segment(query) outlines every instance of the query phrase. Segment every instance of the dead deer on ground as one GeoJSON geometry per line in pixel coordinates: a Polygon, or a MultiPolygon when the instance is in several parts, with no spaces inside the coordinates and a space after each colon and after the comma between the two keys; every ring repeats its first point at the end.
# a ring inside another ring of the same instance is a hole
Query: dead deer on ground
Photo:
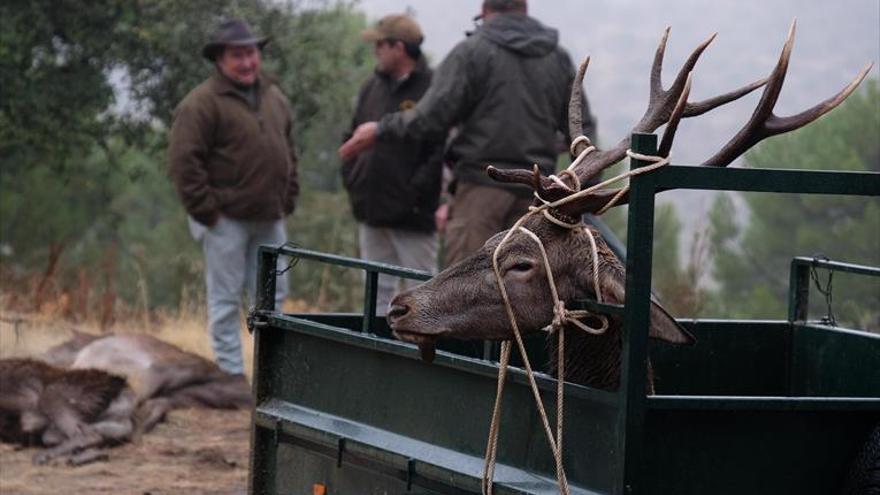
{"type": "Polygon", "coordinates": [[[48,447],[33,456],[34,463],[41,464],[57,457],[70,455],[70,464],[81,464],[99,458],[93,448],[128,441],[135,427],[132,418],[135,406],[134,393],[127,387],[125,378],[96,369],[63,369],[38,360],[17,358],[0,360],[0,417],[3,428],[0,441],[25,445],[42,445],[48,447]]]}
{"type": "MultiPolygon", "coordinates": [[[[476,254],[450,267],[422,285],[399,294],[392,302],[387,318],[398,339],[420,345],[423,357],[431,358],[437,338],[508,340],[515,338],[493,269],[493,254],[507,232],[496,233],[476,254]]],[[[662,89],[661,71],[669,28],[665,32],[655,54],[650,79],[650,97],[647,111],[631,132],[648,134],[667,123],[658,154],[667,158],[680,119],[700,115],[764,86],[763,94],[750,120],[723,148],[701,165],[724,167],[762,139],[803,127],[839,105],[860,83],[871,69],[871,64],[837,94],[803,112],[784,118],[772,113],[783,83],[794,39],[795,27],[793,23],[778,62],[770,76],[725,94],[699,102],[688,102],[691,70],[714,36],[699,45],[689,56],[669,89],[662,89]]],[[[597,298],[592,275],[598,271],[598,287],[606,303],[624,304],[625,270],[596,230],[588,227],[595,239],[598,267],[593,264],[593,249],[583,228],[564,228],[536,213],[525,219],[521,226],[534,233],[543,244],[561,302],[597,298]]],[[[523,333],[538,332],[554,320],[554,303],[539,245],[523,233],[515,232],[497,253],[499,272],[508,294],[513,315],[523,333]]],[[[569,325],[564,325],[566,376],[570,381],[609,391],[619,387],[621,355],[621,320],[606,314],[609,325],[602,335],[594,335],[569,325]]],[[[594,150],[573,169],[574,175],[554,179],[526,170],[499,170],[488,166],[487,173],[497,181],[528,184],[545,203],[569,197],[601,172],[624,158],[631,143],[628,136],[610,150],[594,150]]],[[[600,189],[547,211],[555,220],[570,224],[578,222],[584,213],[600,213],[619,194],[617,204],[627,203],[627,193],[616,189],[600,189]]],[[[651,302],[649,336],[679,345],[694,343],[694,338],[656,301],[651,302]]],[[[581,67],[572,90],[570,109],[571,136],[579,135],[581,127],[581,87],[588,60],[581,67]]],[[[576,143],[573,155],[581,154],[590,144],[584,142],[576,143]]],[[[648,363],[647,388],[653,392],[653,380],[648,363]]]]}
{"type": "Polygon", "coordinates": [[[33,462],[42,464],[56,458],[68,456],[69,463],[80,464],[101,458],[97,448],[127,441],[134,435],[150,431],[172,409],[194,407],[219,408],[249,408],[252,402],[250,389],[244,377],[231,375],[219,369],[214,363],[146,334],[105,335],[99,336],[77,333],[72,339],[49,350],[42,361],[30,359],[0,359],[0,424],[4,428],[0,440],[24,444],[40,444],[49,448],[35,454],[33,462]]]}
{"type": "Polygon", "coordinates": [[[232,375],[220,369],[215,363],[147,334],[121,334],[102,337],[89,343],[79,351],[71,365],[72,369],[93,368],[124,376],[135,394],[141,430],[148,431],[164,418],[165,414],[172,409],[195,407],[230,409],[245,409],[252,405],[252,397],[249,385],[243,375],[232,375]]]}

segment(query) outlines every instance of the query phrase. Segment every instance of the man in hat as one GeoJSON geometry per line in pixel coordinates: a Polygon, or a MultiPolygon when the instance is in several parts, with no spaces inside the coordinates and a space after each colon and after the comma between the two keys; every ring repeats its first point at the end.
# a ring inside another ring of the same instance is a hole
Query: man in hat
{"type": "MultiPolygon", "coordinates": [[[[255,35],[244,20],[231,20],[221,24],[202,51],[203,56],[215,65],[216,72],[187,95],[175,110],[169,141],[170,175],[189,217],[191,234],[202,244],[205,260],[209,328],[216,360],[221,369],[233,374],[243,374],[240,338],[240,310],[243,292],[247,292],[252,303],[256,293],[257,248],[262,244],[281,245],[286,241],[284,218],[293,212],[298,192],[297,161],[292,134],[293,124],[288,101],[276,84],[261,72],[261,51],[269,39],[255,35]]],[[[276,305],[283,301],[287,288],[286,278],[280,276],[277,282],[276,305]]]]}
{"type": "MultiPolygon", "coordinates": [[[[357,220],[361,258],[432,272],[436,271],[438,247],[434,216],[440,194],[442,165],[441,161],[443,138],[434,140],[383,142],[342,164],[343,183],[348,191],[353,214],[357,220]]],[[[362,33],[363,40],[374,45],[374,54],[377,62],[375,72],[361,87],[350,131],[346,138],[362,123],[377,120],[387,113],[414,107],[431,84],[431,72],[420,50],[423,37],[420,27],[409,15],[393,14],[382,18],[375,27],[362,33]]],[[[415,283],[380,274],[378,281],[377,312],[384,315],[389,302],[400,287],[415,283]]]]}
{"type": "MultiPolygon", "coordinates": [[[[362,124],[338,151],[345,161],[379,143],[424,139],[444,135],[454,125],[458,131],[447,146],[446,158],[454,164],[455,189],[446,234],[447,263],[455,263],[473,253],[492,235],[512,225],[528,208],[532,201],[532,191],[523,185],[495,183],[485,173],[486,166],[529,169],[537,163],[544,174],[554,173],[556,164],[558,135],[567,135],[567,102],[575,70],[568,55],[558,44],[558,32],[527,16],[527,0],[484,0],[479,18],[483,22],[471,35],[453,48],[436,72],[432,86],[414,109],[387,115],[376,121],[362,124]]],[[[584,134],[593,138],[594,124],[584,99],[584,134]]]]}

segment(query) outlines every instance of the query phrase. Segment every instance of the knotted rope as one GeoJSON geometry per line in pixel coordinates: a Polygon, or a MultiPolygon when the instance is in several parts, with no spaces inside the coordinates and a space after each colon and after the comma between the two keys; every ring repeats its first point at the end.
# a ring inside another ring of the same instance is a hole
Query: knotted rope
{"type": "MultiPolygon", "coordinates": [[[[648,166],[626,172],[583,190],[573,169],[590,153],[596,150],[586,136],[580,136],[572,142],[572,149],[581,142],[586,142],[588,146],[559,177],[553,174],[549,177],[553,182],[573,193],[555,202],[548,202],[535,193],[542,205],[530,207],[528,212],[521,217],[505,235],[494,250],[492,259],[493,269],[499,289],[524,365],[529,382],[556,465],[556,473],[561,495],[570,495],[570,491],[563,465],[562,445],[563,441],[564,385],[564,326],[569,323],[586,332],[595,335],[603,334],[610,324],[605,316],[584,310],[566,310],[564,301],[560,300],[545,247],[537,235],[521,226],[529,216],[540,213],[550,222],[574,232],[585,232],[590,243],[592,254],[592,280],[597,301],[603,303],[598,274],[599,262],[596,242],[590,229],[580,221],[573,223],[566,222],[552,215],[549,211],[601,188],[639,174],[646,173],[668,164],[668,158],[638,154],[627,149],[627,155],[632,158],[655,162],[648,166]],[[557,404],[556,433],[554,437],[534,376],[498,264],[498,254],[513,234],[519,232],[523,233],[536,242],[541,253],[553,301],[553,320],[543,330],[557,334],[557,404]],[[602,322],[599,328],[594,328],[577,319],[592,315],[602,322]],[[572,179],[573,188],[567,185],[562,178],[572,179]]],[[[495,402],[488,436],[483,477],[481,486],[483,495],[492,495],[496,460],[502,398],[512,345],[510,341],[504,341],[501,346],[501,352],[495,402]]],[[[627,184],[596,214],[601,214],[616,203],[630,189],[627,184]]]]}

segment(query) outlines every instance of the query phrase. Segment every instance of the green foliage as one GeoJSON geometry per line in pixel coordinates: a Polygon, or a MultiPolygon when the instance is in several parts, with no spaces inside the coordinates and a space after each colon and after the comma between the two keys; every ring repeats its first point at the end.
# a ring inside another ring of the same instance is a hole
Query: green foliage
{"type": "MultiPolygon", "coordinates": [[[[359,39],[366,20],[348,1],[313,1],[304,9],[298,2],[202,0],[184,2],[107,0],[51,2],[18,0],[0,6],[0,191],[0,261],[22,273],[43,272],[51,245],[64,253],[55,275],[59,286],[110,290],[134,307],[176,307],[182,295],[202,292],[202,262],[199,249],[189,236],[185,214],[166,175],[166,135],[174,107],[191,89],[211,74],[213,67],[200,56],[201,47],[221,18],[243,17],[272,40],[264,52],[264,66],[289,96],[295,115],[303,194],[289,226],[292,240],[311,249],[355,255],[354,229],[344,193],[340,192],[335,151],[349,123],[357,88],[372,68],[371,48],[359,39]]],[[[294,285],[294,295],[315,302],[320,295],[329,307],[350,307],[359,300],[357,274],[329,277],[312,276],[308,267],[299,267],[309,282],[294,285]]]]}
{"type": "MultiPolygon", "coordinates": [[[[683,253],[681,239],[682,226],[673,203],[659,203],[655,209],[653,253],[652,262],[652,286],[655,295],[672,314],[678,317],[700,316],[711,304],[710,296],[704,288],[706,245],[703,232],[699,232],[693,237],[689,253],[683,253]]],[[[601,218],[625,244],[626,238],[627,206],[610,209],[601,218]]]]}
{"type": "Polygon", "coordinates": [[[101,115],[113,99],[113,92],[104,72],[115,64],[112,53],[107,50],[107,39],[103,35],[112,31],[123,3],[110,0],[101,3],[85,1],[22,1],[4,2],[0,10],[0,76],[3,81],[0,100],[0,155],[9,158],[3,168],[23,168],[38,159],[49,155],[56,159],[42,165],[57,166],[65,164],[60,158],[82,149],[105,133],[110,122],[101,115]]]}
{"type": "Polygon", "coordinates": [[[653,272],[652,276],[656,286],[670,284],[680,273],[679,265],[681,256],[679,238],[681,230],[681,223],[678,219],[673,205],[668,203],[657,205],[655,215],[653,272]]]}
{"type": "MultiPolygon", "coordinates": [[[[880,265],[880,198],[794,195],[751,194],[744,196],[747,223],[729,196],[722,196],[715,204],[710,215],[712,230],[710,239],[714,257],[715,276],[719,284],[718,296],[720,316],[759,318],[779,318],[786,314],[789,264],[792,257],[822,254],[834,260],[876,266],[880,265]]],[[[880,89],[876,80],[871,80],[838,109],[820,120],[798,131],[769,140],[747,154],[746,159],[752,167],[787,167],[814,170],[880,171],[880,89]]],[[[835,315],[845,325],[860,327],[877,326],[880,315],[880,292],[877,279],[836,274],[834,287],[835,315]]],[[[818,317],[825,313],[824,301],[814,292],[811,317],[818,317]]]]}

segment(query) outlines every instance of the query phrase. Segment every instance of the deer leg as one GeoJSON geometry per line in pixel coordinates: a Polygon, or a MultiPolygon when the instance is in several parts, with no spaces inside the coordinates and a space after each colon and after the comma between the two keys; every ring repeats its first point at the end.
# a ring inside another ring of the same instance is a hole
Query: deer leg
{"type": "Polygon", "coordinates": [[[50,447],[58,445],[63,442],[65,438],[62,432],[56,427],[53,426],[49,428],[42,434],[41,441],[43,445],[50,447]]]}
{"type": "MultiPolygon", "coordinates": [[[[121,443],[130,439],[133,429],[133,424],[130,417],[123,417],[110,419],[87,425],[80,425],[80,431],[53,447],[37,453],[32,460],[34,464],[44,464],[56,458],[69,455],[68,464],[76,466],[107,459],[107,455],[96,449],[109,443],[121,443]]],[[[55,436],[61,433],[56,431],[55,436]]]]}
{"type": "Polygon", "coordinates": [[[63,401],[53,398],[52,402],[47,402],[48,413],[50,420],[50,425],[46,433],[51,432],[46,440],[54,441],[61,439],[60,443],[52,447],[39,452],[32,457],[33,464],[44,464],[58,457],[62,456],[101,444],[103,440],[102,436],[81,419],[78,413],[70,407],[63,401]]]}
{"type": "Polygon", "coordinates": [[[32,458],[32,462],[37,465],[45,464],[56,458],[97,446],[102,444],[105,441],[101,435],[84,425],[81,432],[56,446],[36,453],[32,458]]]}
{"type": "Polygon", "coordinates": [[[100,435],[106,442],[117,443],[121,443],[129,440],[134,429],[133,422],[130,417],[123,417],[104,421],[90,425],[94,431],[100,435]]]}
{"type": "Polygon", "coordinates": [[[138,390],[138,397],[142,400],[148,400],[152,397],[165,396],[170,394],[174,391],[191,384],[196,384],[203,383],[207,379],[205,370],[195,367],[189,366],[175,367],[154,365],[149,368],[142,382],[142,390],[138,390]]]}
{"type": "Polygon", "coordinates": [[[146,433],[152,430],[159,422],[163,421],[168,411],[172,410],[174,405],[170,398],[163,397],[152,399],[143,402],[138,408],[136,415],[139,420],[138,433],[146,433]]]}
{"type": "Polygon", "coordinates": [[[243,375],[221,377],[207,382],[189,385],[174,391],[170,396],[173,401],[175,408],[190,407],[201,407],[225,409],[245,409],[253,406],[253,398],[250,386],[243,375]]]}
{"type": "Polygon", "coordinates": [[[87,448],[75,453],[68,458],[67,464],[73,466],[79,466],[95,462],[104,461],[109,460],[109,454],[100,447],[109,443],[122,443],[129,440],[133,431],[133,423],[130,416],[110,419],[90,425],[95,432],[102,437],[101,444],[91,448],[87,448]]]}
{"type": "Polygon", "coordinates": [[[109,460],[109,455],[106,451],[96,448],[88,449],[70,456],[67,461],[67,464],[71,466],[80,466],[96,462],[103,462],[109,460]]]}

